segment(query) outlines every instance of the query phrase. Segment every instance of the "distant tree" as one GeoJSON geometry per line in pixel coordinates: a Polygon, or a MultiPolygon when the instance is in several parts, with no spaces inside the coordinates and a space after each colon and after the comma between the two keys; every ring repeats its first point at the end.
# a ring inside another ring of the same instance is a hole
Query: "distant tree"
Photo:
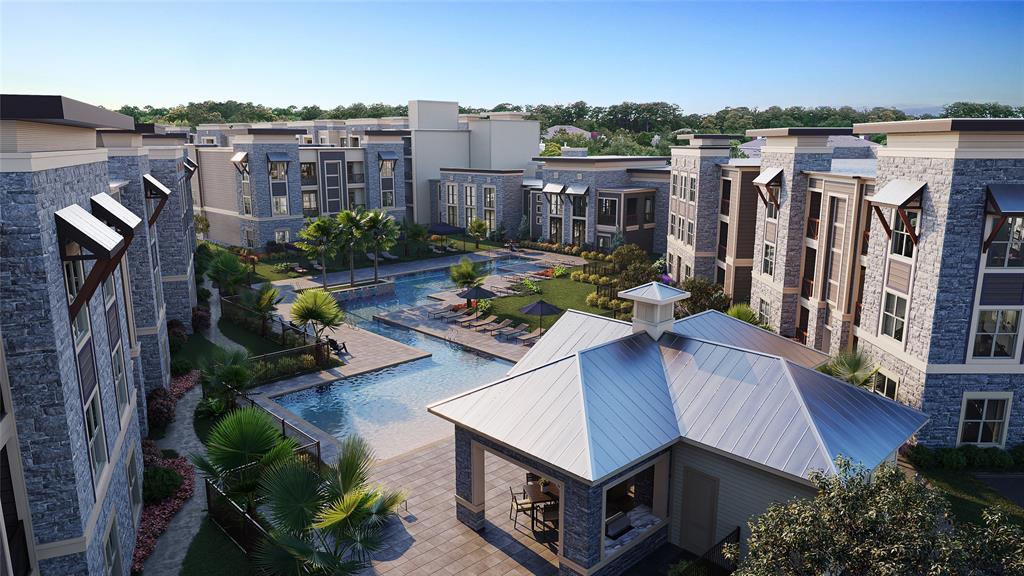
{"type": "Polygon", "coordinates": [[[544,143],[544,149],[539,155],[543,157],[556,156],[561,156],[561,146],[557,142],[549,141],[544,143]]]}
{"type": "Polygon", "coordinates": [[[693,276],[684,280],[679,284],[682,289],[690,293],[690,297],[676,303],[675,311],[677,316],[684,317],[700,313],[709,310],[726,311],[730,305],[730,298],[723,290],[721,286],[709,280],[693,276]]]}
{"type": "Polygon", "coordinates": [[[1018,118],[1024,116],[1024,109],[994,102],[978,103],[980,102],[954,102],[944,107],[940,117],[967,118],[1018,118]]]}
{"type": "Polygon", "coordinates": [[[509,103],[500,103],[490,110],[492,112],[522,112],[524,108],[520,105],[517,105],[509,103]]]}
{"type": "Polygon", "coordinates": [[[516,240],[524,241],[530,239],[531,229],[530,225],[529,216],[523,215],[520,220],[519,226],[518,227],[516,240]]]}

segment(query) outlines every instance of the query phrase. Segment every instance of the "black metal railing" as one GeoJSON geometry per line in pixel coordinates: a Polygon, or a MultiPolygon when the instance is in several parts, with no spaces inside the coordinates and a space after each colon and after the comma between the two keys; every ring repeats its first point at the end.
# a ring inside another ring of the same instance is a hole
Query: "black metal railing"
{"type": "Polygon", "coordinates": [[[688,564],[678,575],[683,576],[726,576],[733,573],[737,568],[736,563],[725,556],[724,551],[726,545],[738,545],[740,538],[740,526],[736,528],[697,559],[688,564]]]}
{"type": "Polygon", "coordinates": [[[616,271],[614,265],[607,263],[589,262],[583,265],[583,270],[584,274],[591,275],[595,274],[599,276],[613,276],[616,271]]]}
{"type": "Polygon", "coordinates": [[[205,487],[207,511],[211,519],[237,546],[250,555],[256,552],[261,542],[269,536],[266,529],[254,518],[248,514],[215,485],[206,478],[205,487]]]}
{"type": "Polygon", "coordinates": [[[365,173],[349,173],[347,176],[348,181],[350,184],[354,184],[365,183],[365,173]]]}

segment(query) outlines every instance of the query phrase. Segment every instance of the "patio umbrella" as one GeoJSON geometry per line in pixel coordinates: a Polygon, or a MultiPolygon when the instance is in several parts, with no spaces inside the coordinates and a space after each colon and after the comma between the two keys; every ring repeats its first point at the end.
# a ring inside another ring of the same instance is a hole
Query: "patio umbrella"
{"type": "Polygon", "coordinates": [[[555,315],[563,311],[560,308],[548,303],[541,299],[520,309],[520,312],[529,315],[538,315],[540,327],[543,331],[543,317],[546,315],[555,315]]]}
{"type": "Polygon", "coordinates": [[[481,286],[475,286],[457,294],[458,297],[467,299],[467,308],[471,300],[475,300],[493,298],[497,296],[497,294],[484,288],[481,286]]]}

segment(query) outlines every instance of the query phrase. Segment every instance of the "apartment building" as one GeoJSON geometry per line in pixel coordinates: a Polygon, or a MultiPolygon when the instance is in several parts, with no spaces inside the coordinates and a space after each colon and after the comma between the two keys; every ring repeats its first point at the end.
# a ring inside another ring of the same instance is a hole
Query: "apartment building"
{"type": "MultiPolygon", "coordinates": [[[[832,158],[837,159],[871,159],[876,158],[881,145],[861,136],[842,134],[829,136],[826,144],[832,151],[832,158]]],[[[750,159],[760,159],[761,151],[767,140],[763,137],[758,137],[739,145],[737,150],[750,159]]]]}
{"type": "Polygon", "coordinates": [[[432,203],[437,209],[437,221],[461,228],[467,227],[472,220],[482,220],[487,224],[488,234],[495,233],[502,237],[517,237],[520,222],[524,214],[523,170],[495,170],[464,168],[441,168],[437,197],[432,203]]]}
{"type": "MultiPolygon", "coordinates": [[[[184,149],[149,150],[129,117],[60,96],[3,95],[0,101],[0,369],[0,512],[4,573],[128,575],[142,503],[142,460],[140,439],[143,434],[145,391],[166,382],[166,335],[159,330],[181,301],[174,285],[190,274],[167,266],[167,250],[189,250],[190,228],[182,228],[189,202],[188,174],[193,167],[184,160],[184,149]]],[[[189,255],[178,255],[179,261],[191,263],[189,255]]]]}

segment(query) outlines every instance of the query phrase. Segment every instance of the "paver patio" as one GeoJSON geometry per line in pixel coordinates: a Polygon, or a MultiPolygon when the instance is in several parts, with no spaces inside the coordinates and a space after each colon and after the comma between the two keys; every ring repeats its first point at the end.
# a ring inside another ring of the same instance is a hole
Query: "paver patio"
{"type": "Polygon", "coordinates": [[[376,464],[371,479],[392,488],[405,490],[408,495],[408,510],[399,508],[399,518],[387,529],[385,538],[386,548],[377,554],[373,566],[366,574],[397,576],[408,574],[545,575],[558,573],[554,544],[541,544],[533,538],[526,516],[520,515],[518,530],[508,516],[510,501],[509,486],[520,486],[525,480],[525,470],[493,454],[486,453],[486,529],[480,533],[475,532],[456,519],[454,492],[454,438],[449,438],[432,445],[376,464]]]}

